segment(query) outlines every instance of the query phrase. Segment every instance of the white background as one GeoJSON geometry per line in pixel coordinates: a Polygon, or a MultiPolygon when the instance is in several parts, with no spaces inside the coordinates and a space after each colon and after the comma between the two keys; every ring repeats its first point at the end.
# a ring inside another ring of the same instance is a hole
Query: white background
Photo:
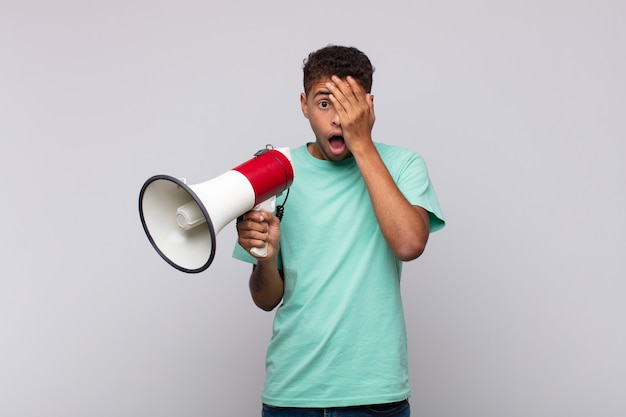
{"type": "Polygon", "coordinates": [[[137,197],[144,180],[158,173],[187,178],[191,184],[208,180],[245,161],[266,144],[295,147],[313,138],[299,108],[302,59],[311,51],[331,43],[356,46],[368,54],[375,66],[376,140],[412,148],[425,157],[449,225],[432,236],[424,257],[405,266],[403,290],[409,330],[413,415],[483,417],[626,416],[626,223],[625,219],[626,59],[625,3],[617,0],[339,1],[32,1],[4,1],[0,6],[1,273],[0,284],[0,416],[26,416],[258,416],[266,345],[270,336],[272,315],[252,307],[247,288],[248,266],[230,258],[235,228],[229,224],[219,236],[216,260],[208,271],[189,276],[167,265],[150,246],[139,221],[137,197]]]}

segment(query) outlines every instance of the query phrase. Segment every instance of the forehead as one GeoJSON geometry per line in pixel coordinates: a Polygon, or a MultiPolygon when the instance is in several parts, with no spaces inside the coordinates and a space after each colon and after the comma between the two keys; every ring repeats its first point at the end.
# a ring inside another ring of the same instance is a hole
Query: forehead
{"type": "Polygon", "coordinates": [[[313,98],[319,95],[326,95],[331,94],[326,86],[327,83],[331,81],[329,76],[328,77],[320,78],[313,82],[310,87],[309,91],[307,93],[308,98],[313,98]]]}

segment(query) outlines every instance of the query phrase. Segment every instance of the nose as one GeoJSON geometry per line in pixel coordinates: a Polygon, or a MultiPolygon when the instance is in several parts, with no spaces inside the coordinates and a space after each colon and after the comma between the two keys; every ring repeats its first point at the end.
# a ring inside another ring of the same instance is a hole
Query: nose
{"type": "Polygon", "coordinates": [[[337,127],[341,126],[340,120],[339,116],[337,112],[335,112],[332,119],[332,125],[337,127]]]}

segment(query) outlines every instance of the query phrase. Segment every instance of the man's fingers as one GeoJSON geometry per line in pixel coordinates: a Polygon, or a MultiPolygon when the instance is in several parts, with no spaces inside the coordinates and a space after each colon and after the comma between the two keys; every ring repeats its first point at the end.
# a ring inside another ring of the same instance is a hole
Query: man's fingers
{"type": "Polygon", "coordinates": [[[345,93],[341,90],[337,84],[333,82],[326,83],[326,85],[330,92],[329,97],[331,101],[336,107],[338,103],[340,106],[339,110],[345,110],[349,103],[345,93]]]}
{"type": "Polygon", "coordinates": [[[268,219],[271,220],[271,215],[268,213],[253,211],[251,211],[244,216],[243,220],[240,221],[238,227],[241,230],[254,231],[263,233],[267,233],[268,229],[268,219]]]}
{"type": "Polygon", "coordinates": [[[358,101],[363,101],[367,93],[365,91],[359,83],[351,76],[347,76],[345,80],[335,76],[333,76],[332,79],[337,85],[337,86],[347,98],[353,98],[358,101]]]}
{"type": "MultiPolygon", "coordinates": [[[[339,111],[345,114],[352,112],[360,105],[359,101],[360,101],[353,88],[348,82],[336,76],[331,77],[331,82],[327,83],[327,87],[331,93],[329,97],[337,109],[339,111]]],[[[358,85],[353,79],[351,83],[358,85]]]]}

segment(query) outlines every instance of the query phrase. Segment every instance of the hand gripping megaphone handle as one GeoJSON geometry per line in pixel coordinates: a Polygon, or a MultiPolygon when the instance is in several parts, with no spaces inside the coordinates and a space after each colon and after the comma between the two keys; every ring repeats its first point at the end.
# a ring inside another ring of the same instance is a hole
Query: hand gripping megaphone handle
{"type": "MultiPolygon", "coordinates": [[[[268,212],[273,213],[276,207],[276,196],[273,196],[268,199],[260,203],[254,207],[254,210],[268,212]]],[[[259,248],[260,247],[255,247],[251,248],[250,253],[257,257],[267,257],[267,249],[268,243],[267,245],[267,241],[264,246],[259,248]]],[[[267,226],[267,221],[263,223],[267,226]]]]}

